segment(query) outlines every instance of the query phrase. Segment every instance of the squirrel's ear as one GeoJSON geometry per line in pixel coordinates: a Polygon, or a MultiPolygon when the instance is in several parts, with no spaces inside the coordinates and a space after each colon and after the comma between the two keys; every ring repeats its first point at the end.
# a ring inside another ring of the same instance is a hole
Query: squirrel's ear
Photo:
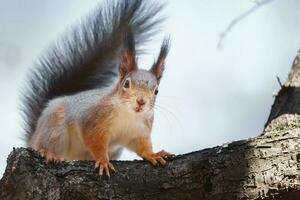
{"type": "Polygon", "coordinates": [[[136,58],[135,47],[135,42],[134,38],[133,33],[129,31],[126,35],[125,38],[124,44],[124,48],[121,56],[121,60],[119,68],[120,76],[123,77],[128,73],[132,71],[137,68],[136,62],[135,56],[136,58]]]}
{"type": "Polygon", "coordinates": [[[162,76],[163,72],[165,68],[165,60],[168,54],[169,50],[170,43],[170,39],[169,38],[165,38],[163,41],[161,46],[159,55],[157,61],[155,62],[150,70],[156,77],[158,81],[159,82],[162,76]]]}

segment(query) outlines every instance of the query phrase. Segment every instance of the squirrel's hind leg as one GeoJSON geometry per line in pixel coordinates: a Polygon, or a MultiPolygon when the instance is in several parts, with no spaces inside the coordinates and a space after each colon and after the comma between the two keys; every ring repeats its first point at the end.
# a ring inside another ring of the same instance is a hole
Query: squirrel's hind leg
{"type": "Polygon", "coordinates": [[[66,150],[68,141],[67,127],[65,121],[64,106],[58,105],[54,107],[46,108],[39,120],[37,126],[37,128],[28,145],[38,151],[45,158],[47,163],[52,160],[57,161],[64,160],[63,154],[66,150]]]}

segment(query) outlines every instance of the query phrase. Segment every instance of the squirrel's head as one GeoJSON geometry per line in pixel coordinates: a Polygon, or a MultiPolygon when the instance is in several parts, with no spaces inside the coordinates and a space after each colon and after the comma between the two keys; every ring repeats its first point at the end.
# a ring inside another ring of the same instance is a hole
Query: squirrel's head
{"type": "Polygon", "coordinates": [[[157,59],[149,70],[139,69],[136,62],[136,57],[133,38],[132,37],[127,40],[128,45],[123,51],[119,68],[118,94],[120,95],[121,103],[125,105],[132,111],[136,113],[141,113],[151,111],[153,108],[158,91],[159,84],[162,77],[165,66],[165,60],[169,50],[169,39],[165,39],[162,44],[159,55],[157,59]]]}

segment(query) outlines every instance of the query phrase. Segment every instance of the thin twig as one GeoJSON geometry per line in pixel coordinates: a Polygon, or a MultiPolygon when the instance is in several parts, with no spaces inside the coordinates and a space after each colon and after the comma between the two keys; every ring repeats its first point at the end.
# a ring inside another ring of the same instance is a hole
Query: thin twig
{"type": "Polygon", "coordinates": [[[276,76],[276,78],[281,88],[283,87],[281,86],[283,86],[281,81],[279,77],[280,76],[276,76]]]}
{"type": "Polygon", "coordinates": [[[232,20],[228,25],[224,31],[220,34],[219,42],[218,43],[217,48],[220,49],[222,48],[222,44],[225,38],[231,30],[234,27],[241,21],[252,13],[254,12],[263,6],[275,0],[263,0],[261,1],[255,1],[255,6],[254,6],[247,10],[243,13],[237,17],[232,20]]]}

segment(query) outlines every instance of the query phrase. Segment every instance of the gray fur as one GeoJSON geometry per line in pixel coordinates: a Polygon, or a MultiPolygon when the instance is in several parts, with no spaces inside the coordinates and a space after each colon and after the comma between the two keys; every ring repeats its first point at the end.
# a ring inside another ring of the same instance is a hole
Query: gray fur
{"type": "Polygon", "coordinates": [[[154,74],[150,72],[147,70],[140,69],[140,70],[133,71],[132,74],[130,74],[131,81],[134,83],[141,84],[143,84],[151,88],[156,86],[157,84],[157,79],[154,74]]]}
{"type": "Polygon", "coordinates": [[[58,153],[63,150],[63,148],[69,145],[68,134],[68,123],[73,121],[79,124],[85,116],[89,109],[98,102],[111,91],[111,87],[106,87],[108,88],[90,90],[78,93],[74,95],[61,97],[56,98],[50,101],[42,113],[39,119],[37,124],[37,128],[33,136],[33,139],[39,138],[39,142],[53,153],[58,153]],[[64,108],[64,112],[62,118],[60,118],[55,126],[49,124],[49,120],[58,106],[61,106],[62,104],[64,108]],[[57,133],[55,138],[56,142],[51,147],[50,143],[51,139],[51,134],[53,137],[53,132],[57,133]],[[61,143],[64,142],[64,144],[61,143]]]}
{"type": "Polygon", "coordinates": [[[106,88],[90,90],[78,93],[74,95],[70,96],[62,97],[64,98],[65,106],[66,117],[70,120],[76,120],[81,119],[83,118],[85,113],[87,113],[90,108],[91,110],[91,106],[96,104],[96,103],[101,101],[103,97],[107,96],[111,91],[111,87],[106,88]]]}
{"type": "Polygon", "coordinates": [[[65,118],[61,118],[56,126],[51,126],[53,125],[49,124],[49,119],[50,119],[53,112],[63,101],[62,99],[53,99],[48,105],[42,113],[42,114],[38,121],[36,130],[33,136],[32,140],[39,140],[39,144],[43,146],[44,147],[46,147],[54,153],[56,153],[62,151],[66,144],[64,143],[68,142],[67,137],[66,139],[67,135],[65,124],[66,121],[65,118]],[[50,146],[51,138],[51,137],[55,131],[56,135],[52,140],[54,139],[56,142],[51,145],[50,146]]]}

